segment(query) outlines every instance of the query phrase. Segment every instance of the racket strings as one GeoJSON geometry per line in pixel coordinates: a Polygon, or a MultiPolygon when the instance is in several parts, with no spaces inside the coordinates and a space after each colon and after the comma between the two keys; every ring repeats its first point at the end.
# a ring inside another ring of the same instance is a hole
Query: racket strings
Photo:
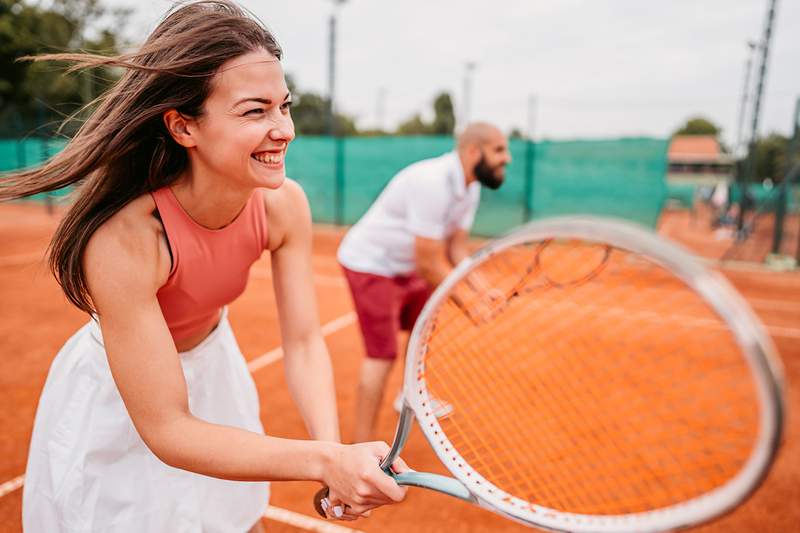
{"type": "MultiPolygon", "coordinates": [[[[468,448],[477,447],[481,450],[481,457],[488,457],[487,466],[492,464],[499,478],[511,480],[519,478],[513,474],[524,468],[518,456],[509,456],[502,451],[514,446],[514,421],[512,408],[500,413],[489,408],[477,397],[473,405],[465,406],[468,411],[468,416],[446,421],[456,428],[455,435],[476,435],[475,441],[468,448]],[[496,431],[489,432],[481,431],[485,427],[495,427],[496,431]]],[[[440,381],[438,385],[447,397],[454,398],[458,397],[462,387],[480,391],[487,375],[475,373],[473,366],[466,364],[456,364],[453,368],[448,380],[440,381]],[[455,389],[450,386],[458,382],[459,388],[455,389]]],[[[518,396],[509,394],[507,390],[496,391],[507,404],[519,408],[525,408],[518,396]]],[[[461,348],[460,353],[469,355],[469,350],[458,345],[458,341],[453,341],[457,348],[461,348]]],[[[453,442],[454,449],[463,449],[462,443],[457,440],[453,442]]],[[[527,491],[535,490],[531,482],[522,487],[527,491]]],[[[492,366],[488,365],[484,370],[489,374],[492,366]]],[[[491,400],[491,395],[485,397],[491,400]]],[[[449,448],[443,451],[450,452],[449,448]]]]}
{"type": "MultiPolygon", "coordinates": [[[[441,422],[442,429],[458,453],[487,480],[516,497],[551,508],[572,512],[611,514],[649,510],[692,498],[723,484],[742,467],[756,438],[758,416],[752,380],[736,344],[722,322],[697,295],[663,268],[615,249],[600,272],[580,285],[552,286],[541,271],[526,273],[526,285],[539,288],[519,295],[492,321],[475,324],[455,303],[444,301],[429,332],[424,375],[430,395],[453,404],[454,413],[441,422]]],[[[489,259],[477,271],[492,286],[502,288],[518,285],[520,265],[529,265],[531,246],[489,259]]],[[[587,252],[589,259],[581,262],[580,243],[547,247],[548,278],[566,279],[569,275],[556,270],[561,264],[570,276],[599,257],[596,244],[587,252]],[[560,263],[557,250],[570,251],[560,263]]]]}

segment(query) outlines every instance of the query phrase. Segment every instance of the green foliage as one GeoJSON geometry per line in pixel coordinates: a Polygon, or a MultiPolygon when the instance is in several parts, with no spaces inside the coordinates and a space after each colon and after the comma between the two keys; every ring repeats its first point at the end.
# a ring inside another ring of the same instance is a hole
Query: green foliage
{"type": "MultiPolygon", "coordinates": [[[[329,99],[312,92],[302,92],[297,90],[291,77],[287,76],[287,83],[293,95],[292,116],[297,134],[307,135],[329,135],[329,99]]],[[[338,113],[334,116],[336,121],[335,127],[337,135],[349,136],[358,134],[354,119],[348,115],[338,113]]]]}
{"type": "Polygon", "coordinates": [[[755,171],[756,179],[759,181],[769,178],[774,182],[780,182],[787,169],[787,156],[789,140],[784,136],[777,133],[773,133],[763,138],[759,139],[756,145],[756,167],[755,171]]]}
{"type": "Polygon", "coordinates": [[[328,99],[314,93],[304,93],[290,88],[293,94],[293,102],[291,112],[295,127],[297,133],[308,135],[323,135],[328,134],[329,127],[328,122],[328,110],[329,108],[328,99]]]}
{"type": "Polygon", "coordinates": [[[712,135],[716,136],[721,132],[720,128],[710,121],[702,117],[695,117],[689,119],[684,126],[677,130],[673,135],[712,135]]]}
{"type": "Polygon", "coordinates": [[[396,131],[397,135],[452,135],[455,127],[455,116],[451,96],[446,92],[442,92],[437,95],[433,102],[434,118],[432,122],[428,123],[424,121],[419,113],[416,114],[399,125],[396,131]]]}
{"type": "Polygon", "coordinates": [[[435,99],[433,104],[435,116],[431,128],[431,133],[439,135],[452,135],[455,127],[455,117],[453,104],[450,95],[446,92],[441,92],[435,99]]]}
{"type": "Polygon", "coordinates": [[[117,79],[117,74],[108,68],[66,75],[64,71],[68,65],[62,62],[43,62],[19,61],[22,56],[83,50],[107,54],[116,54],[122,43],[118,32],[125,26],[130,10],[125,8],[111,10],[102,5],[99,0],[54,0],[47,4],[18,0],[0,0],[0,125],[0,134],[28,133],[33,126],[49,122],[57,123],[107,89],[117,79]]]}
{"type": "Polygon", "coordinates": [[[381,137],[391,135],[391,133],[385,130],[377,128],[370,128],[366,129],[357,131],[359,136],[368,137],[381,137]]]}
{"type": "Polygon", "coordinates": [[[432,133],[430,125],[423,120],[419,114],[416,114],[399,125],[396,131],[397,135],[413,136],[414,135],[429,135],[432,133]]]}

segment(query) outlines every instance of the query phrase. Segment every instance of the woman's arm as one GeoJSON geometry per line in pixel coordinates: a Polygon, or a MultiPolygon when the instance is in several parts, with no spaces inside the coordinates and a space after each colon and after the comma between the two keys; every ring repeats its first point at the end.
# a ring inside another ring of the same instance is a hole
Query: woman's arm
{"type": "Polygon", "coordinates": [[[334,488],[344,502],[359,513],[373,506],[402,499],[405,492],[377,468],[377,462],[389,449],[384,443],[369,443],[365,446],[346,446],[333,442],[281,439],[262,435],[241,429],[208,423],[193,416],[189,409],[186,386],[179,358],[157,301],[156,293],[169,273],[169,253],[160,234],[160,225],[145,212],[133,213],[127,207],[103,225],[91,239],[84,256],[89,290],[98,313],[111,372],[133,423],[150,450],[166,464],[205,475],[232,480],[316,480],[334,488]]]}
{"type": "Polygon", "coordinates": [[[279,313],[287,383],[312,439],[338,441],[340,437],[331,360],[320,330],[314,285],[311,252],[312,233],[310,212],[307,200],[300,186],[289,179],[279,189],[265,192],[265,199],[269,221],[273,282],[279,313]]]}

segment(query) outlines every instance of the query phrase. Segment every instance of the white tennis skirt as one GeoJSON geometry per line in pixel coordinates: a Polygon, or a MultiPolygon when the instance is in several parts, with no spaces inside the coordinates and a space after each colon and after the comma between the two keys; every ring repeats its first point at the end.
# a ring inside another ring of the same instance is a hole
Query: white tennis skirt
{"type": "MultiPolygon", "coordinates": [[[[265,511],[269,498],[269,484],[220,480],[167,466],[150,451],[137,433],[111,376],[99,327],[92,321],[80,329],[63,347],[52,364],[38,407],[29,454],[23,496],[23,524],[25,533],[145,533],[244,533],[256,523],[265,511]]],[[[188,392],[190,410],[198,419],[263,433],[256,389],[224,312],[217,328],[197,347],[180,355],[188,392]]]]}

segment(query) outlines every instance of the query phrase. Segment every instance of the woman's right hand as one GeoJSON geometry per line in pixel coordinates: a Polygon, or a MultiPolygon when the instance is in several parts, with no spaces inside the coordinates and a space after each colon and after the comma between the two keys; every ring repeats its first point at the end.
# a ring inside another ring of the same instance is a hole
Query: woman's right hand
{"type": "MultiPolygon", "coordinates": [[[[381,461],[389,454],[390,448],[385,442],[369,442],[349,445],[336,445],[327,462],[322,480],[329,490],[327,499],[323,501],[323,507],[329,518],[344,520],[354,520],[362,516],[368,516],[371,509],[384,505],[400,502],[404,499],[407,489],[400,486],[380,468],[381,461]]],[[[392,465],[392,470],[397,473],[405,472],[411,470],[402,459],[396,458],[392,465]]]]}

